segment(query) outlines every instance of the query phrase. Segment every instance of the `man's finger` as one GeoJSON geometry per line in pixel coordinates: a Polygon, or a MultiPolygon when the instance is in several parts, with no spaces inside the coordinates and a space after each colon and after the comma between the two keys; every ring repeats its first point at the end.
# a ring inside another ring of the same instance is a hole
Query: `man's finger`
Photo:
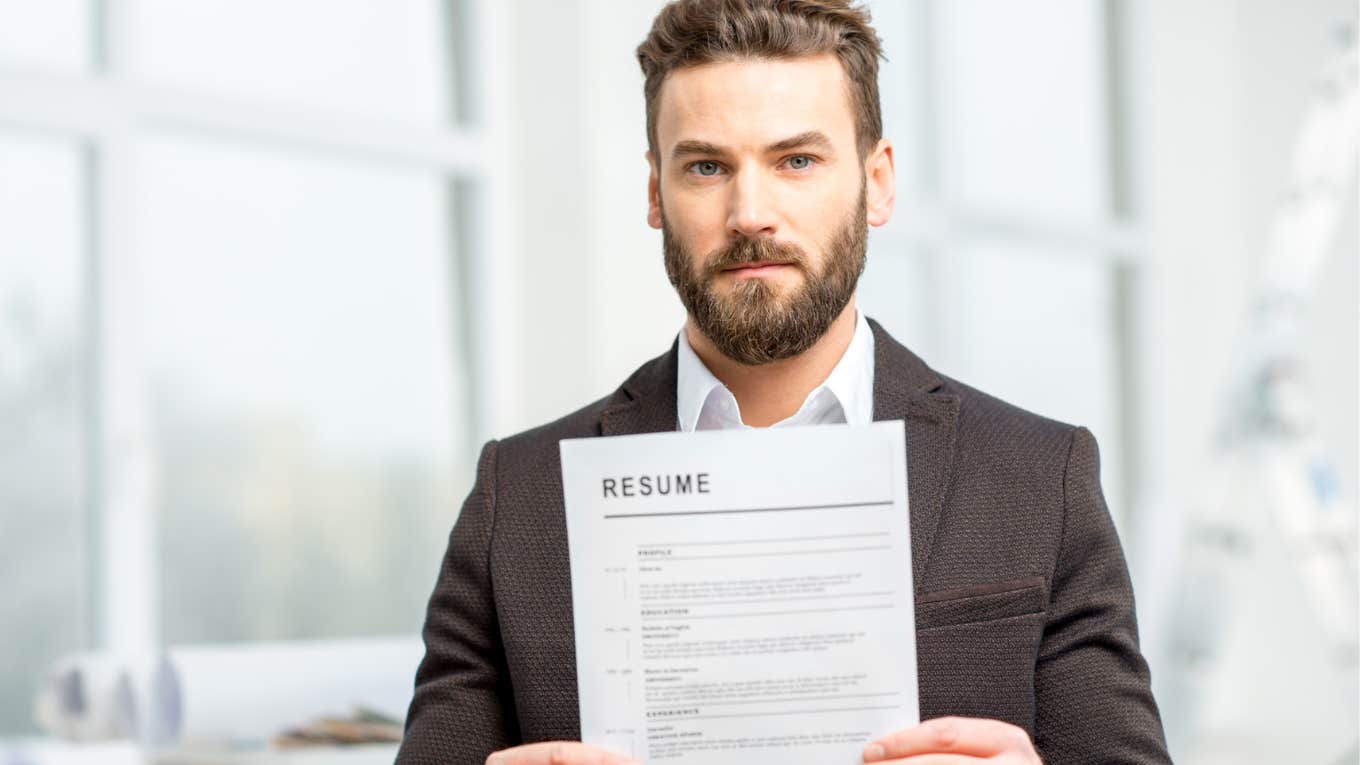
{"type": "Polygon", "coordinates": [[[864,762],[877,762],[925,754],[956,754],[985,757],[1011,751],[1030,752],[1032,748],[1028,735],[1020,728],[1000,721],[976,718],[946,717],[929,720],[912,728],[906,729],[876,740],[864,748],[864,762]]]}
{"type": "Polygon", "coordinates": [[[882,765],[981,765],[985,762],[994,762],[988,759],[968,754],[914,754],[904,760],[885,760],[882,765]]]}
{"type": "Polygon", "coordinates": [[[640,765],[637,761],[623,755],[578,742],[557,741],[527,744],[495,752],[487,758],[486,765],[640,765]]]}
{"type": "Polygon", "coordinates": [[[970,754],[914,754],[904,760],[886,760],[880,765],[982,765],[986,762],[995,762],[989,758],[976,757],[970,754]]]}

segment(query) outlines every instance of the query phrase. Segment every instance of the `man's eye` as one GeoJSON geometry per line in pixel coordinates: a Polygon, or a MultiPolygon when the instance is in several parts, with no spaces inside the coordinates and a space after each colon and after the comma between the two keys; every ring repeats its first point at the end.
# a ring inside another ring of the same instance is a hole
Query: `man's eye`
{"type": "Polygon", "coordinates": [[[803,155],[796,155],[788,159],[788,164],[791,169],[800,170],[810,167],[812,160],[810,157],[803,155]]]}
{"type": "Polygon", "coordinates": [[[695,162],[691,167],[700,175],[705,176],[712,176],[717,174],[721,168],[716,162],[708,161],[695,162]]]}

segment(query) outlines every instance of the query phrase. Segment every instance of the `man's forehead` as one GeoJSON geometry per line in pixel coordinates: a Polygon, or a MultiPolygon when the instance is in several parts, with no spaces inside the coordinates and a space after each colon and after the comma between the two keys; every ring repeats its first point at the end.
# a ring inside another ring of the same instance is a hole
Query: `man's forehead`
{"type": "Polygon", "coordinates": [[[813,129],[830,137],[833,142],[854,141],[854,126],[845,73],[838,59],[831,54],[789,59],[746,58],[682,68],[668,75],[659,95],[656,123],[658,149],[664,156],[677,141],[701,141],[737,148],[758,148],[813,129]]]}

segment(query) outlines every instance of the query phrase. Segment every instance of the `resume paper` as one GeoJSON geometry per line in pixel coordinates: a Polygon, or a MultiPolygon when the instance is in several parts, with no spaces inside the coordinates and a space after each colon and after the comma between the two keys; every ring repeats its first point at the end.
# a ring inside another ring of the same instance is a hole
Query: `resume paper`
{"type": "Polygon", "coordinates": [[[870,740],[919,722],[904,428],[900,420],[869,424],[671,433],[565,440],[560,445],[571,567],[582,740],[653,764],[708,765],[719,763],[855,765],[870,740]]]}

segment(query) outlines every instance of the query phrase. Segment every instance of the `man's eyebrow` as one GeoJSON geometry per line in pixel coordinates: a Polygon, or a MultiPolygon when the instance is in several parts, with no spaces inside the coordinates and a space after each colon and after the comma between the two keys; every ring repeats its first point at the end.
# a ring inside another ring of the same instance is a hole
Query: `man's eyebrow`
{"type": "Polygon", "coordinates": [[[818,130],[811,130],[776,142],[766,147],[766,152],[771,153],[805,147],[816,147],[828,152],[833,150],[832,142],[824,133],[818,130]]]}
{"type": "Polygon", "coordinates": [[[726,149],[713,143],[697,140],[682,140],[675,145],[672,151],[672,159],[677,159],[689,155],[722,155],[726,153],[726,149]]]}
{"type": "MultiPolygon", "coordinates": [[[[815,147],[830,153],[833,149],[832,141],[820,130],[810,130],[765,146],[765,153],[771,153],[806,147],[815,147]]],[[[676,143],[672,150],[672,160],[691,155],[699,155],[720,156],[729,153],[726,148],[710,142],[698,140],[683,140],[676,143]]]]}

